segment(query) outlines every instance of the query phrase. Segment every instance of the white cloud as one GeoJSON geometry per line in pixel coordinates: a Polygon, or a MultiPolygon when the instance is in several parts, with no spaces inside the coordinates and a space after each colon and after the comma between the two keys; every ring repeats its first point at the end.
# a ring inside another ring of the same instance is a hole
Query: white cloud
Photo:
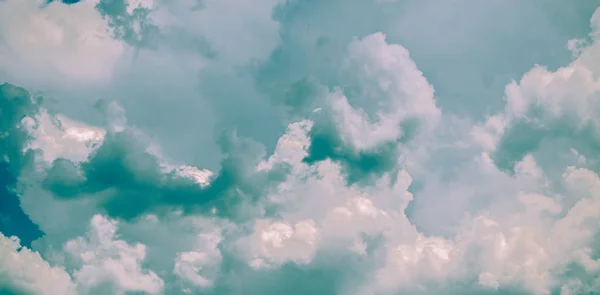
{"type": "Polygon", "coordinates": [[[24,118],[24,124],[32,138],[27,148],[42,151],[41,159],[48,163],[52,163],[55,159],[60,158],[68,159],[75,162],[80,162],[86,160],[88,156],[93,150],[101,145],[104,139],[106,133],[103,129],[87,125],[81,122],[72,120],[67,117],[60,115],[53,116],[45,110],[43,110],[34,118],[24,118]]]}
{"type": "Polygon", "coordinates": [[[302,220],[294,224],[290,224],[286,222],[282,222],[266,220],[257,220],[254,229],[254,233],[250,236],[240,241],[240,251],[245,252],[243,255],[247,256],[249,265],[254,268],[269,268],[274,266],[278,266],[286,262],[294,262],[300,264],[309,263],[314,255],[317,238],[317,232],[314,221],[310,220],[302,220]]]}
{"type": "Polygon", "coordinates": [[[172,272],[183,280],[195,287],[204,288],[211,288],[217,276],[222,260],[222,256],[218,246],[222,239],[221,233],[213,229],[213,232],[206,230],[199,234],[194,244],[193,250],[178,253],[175,261],[175,265],[172,272]]]}
{"type": "Polygon", "coordinates": [[[313,122],[309,120],[302,121],[289,124],[285,133],[279,138],[273,154],[265,161],[259,162],[257,169],[260,171],[271,169],[278,163],[286,163],[292,165],[292,168],[296,168],[295,164],[299,162],[308,155],[307,149],[310,144],[310,140],[307,133],[313,127],[313,122]]]}
{"type": "Polygon", "coordinates": [[[586,149],[592,144],[600,142],[600,120],[596,114],[600,108],[600,64],[597,58],[600,53],[600,43],[597,37],[599,8],[592,19],[592,30],[590,42],[577,41],[577,54],[575,59],[568,65],[553,71],[541,66],[537,65],[522,76],[520,80],[512,82],[506,86],[505,92],[506,104],[503,112],[490,116],[484,125],[474,127],[473,132],[478,141],[486,150],[495,151],[506,140],[513,142],[513,146],[521,141],[524,148],[531,148],[526,153],[537,149],[539,144],[545,141],[557,141],[565,138],[569,140],[569,149],[574,148],[581,152],[578,148],[582,147],[586,149]],[[524,127],[530,127],[537,137],[531,136],[526,140],[518,135],[524,127]]]}
{"type": "Polygon", "coordinates": [[[187,177],[196,181],[199,185],[203,186],[207,186],[210,182],[211,177],[213,176],[213,172],[209,170],[205,169],[199,169],[195,167],[183,165],[183,166],[176,168],[175,170],[179,175],[183,177],[187,177]]]}
{"type": "Polygon", "coordinates": [[[89,232],[86,237],[81,237],[67,242],[64,246],[64,250],[74,258],[81,265],[73,274],[74,278],[80,286],[86,292],[100,286],[104,283],[114,284],[113,292],[120,294],[137,291],[152,294],[157,294],[161,292],[164,286],[163,280],[154,272],[143,268],[141,264],[146,255],[146,246],[142,244],[131,245],[124,241],[117,239],[117,223],[100,215],[95,215],[91,221],[89,232]]]}
{"type": "Polygon", "coordinates": [[[363,234],[371,235],[384,234],[391,242],[410,241],[418,235],[402,211],[413,197],[407,190],[412,180],[407,172],[402,171],[390,182],[390,175],[386,175],[373,187],[363,189],[357,186],[347,187],[340,166],[330,161],[323,161],[310,166],[301,161],[309,143],[307,135],[309,123],[299,122],[290,124],[287,132],[280,140],[273,156],[266,162],[258,165],[267,170],[279,161],[290,165],[293,172],[286,181],[280,184],[277,191],[267,197],[265,205],[279,206],[278,214],[281,219],[261,219],[256,221],[251,235],[239,241],[239,247],[252,267],[273,267],[288,261],[303,264],[310,263],[319,249],[343,250],[348,253],[364,254],[363,234]]]}
{"type": "Polygon", "coordinates": [[[0,289],[6,288],[18,292],[23,292],[46,295],[57,294],[73,295],[77,294],[76,287],[71,278],[64,268],[57,266],[52,266],[36,253],[27,248],[21,247],[18,238],[8,238],[0,233],[0,289]]]}
{"type": "MultiPolygon", "coordinates": [[[[304,267],[320,267],[322,257],[339,255],[365,262],[350,294],[373,294],[401,292],[433,292],[456,283],[475,282],[470,290],[518,287],[535,294],[550,294],[557,288],[564,294],[577,294],[595,289],[600,272],[600,263],[594,254],[600,216],[600,177],[590,164],[597,156],[577,143],[585,139],[568,137],[582,130],[591,131],[585,140],[600,142],[600,94],[597,30],[600,11],[594,15],[592,42],[581,49],[573,63],[554,71],[537,66],[506,88],[507,108],[457,135],[446,135],[462,144],[434,143],[447,146],[441,161],[432,146],[399,146],[403,156],[392,169],[361,183],[349,184],[342,165],[329,159],[309,165],[302,160],[309,154],[310,130],[316,123],[308,119],[292,123],[278,142],[274,154],[254,167],[260,172],[274,171],[281,164],[289,165],[291,171],[282,182],[252,203],[245,204],[249,218],[235,224],[213,211],[211,216],[185,216],[179,210],[161,216],[149,215],[118,223],[99,214],[96,201],[58,200],[34,186],[25,188],[21,198],[23,207],[48,235],[34,245],[57,266],[64,255],[75,283],[61,266],[52,267],[37,254],[18,247],[18,242],[0,236],[0,274],[7,278],[2,284],[41,294],[55,294],[47,289],[52,282],[64,295],[79,292],[119,293],[138,292],[157,294],[181,287],[181,291],[211,288],[236,275],[224,270],[222,263],[241,258],[250,272],[275,274],[282,265],[295,264],[304,267]],[[565,166],[562,161],[543,158],[535,147],[522,153],[508,171],[499,169],[495,154],[507,149],[503,142],[520,128],[517,123],[539,127],[540,133],[556,129],[575,146],[546,145],[552,151],[569,153],[575,161],[565,166]],[[440,227],[451,227],[441,236],[424,229],[418,214],[430,215],[428,220],[440,227]],[[574,277],[566,272],[571,264],[578,264],[583,270],[574,277]],[[446,171],[439,168],[456,155],[459,159],[446,171]],[[92,219],[86,236],[81,225],[76,222],[92,219]]],[[[443,119],[434,97],[433,89],[402,46],[388,43],[380,32],[350,43],[342,78],[358,83],[362,101],[340,89],[330,92],[323,113],[329,112],[343,139],[358,149],[367,149],[402,137],[401,123],[414,118],[427,127],[423,133],[430,138],[448,130],[436,123],[443,119]]],[[[187,12],[181,20],[173,17],[192,3],[165,4],[130,2],[129,10],[140,5],[156,8],[155,19],[162,27],[192,24],[224,54],[222,58],[236,65],[268,55],[277,41],[277,26],[270,14],[277,1],[267,1],[256,7],[234,1],[212,2],[199,12],[187,12]],[[267,42],[246,31],[268,34],[267,42]],[[205,24],[225,23],[223,32],[205,24]],[[239,41],[229,37],[239,34],[246,36],[239,41]],[[241,47],[248,50],[236,55],[241,47]]],[[[45,162],[62,156],[80,162],[93,150],[89,143],[101,143],[107,131],[43,112],[37,118],[40,125],[30,131],[34,138],[30,147],[42,149],[45,162]]],[[[173,165],[156,147],[149,148],[168,170],[196,181],[199,186],[208,187],[215,174],[189,165],[173,165]]],[[[108,132],[119,132],[129,127],[123,109],[115,104],[107,104],[108,132]]],[[[109,76],[114,51],[107,62],[94,61],[106,67],[93,73],[85,72],[79,78],[97,82],[109,76]]],[[[42,9],[91,9],[87,1],[80,8],[52,5],[42,9]]],[[[25,186],[40,180],[26,173],[20,181],[25,186]]],[[[54,66],[52,59],[39,67],[54,66]]],[[[8,1],[0,5],[24,5],[8,1]]],[[[347,265],[336,265],[342,273],[347,265]]],[[[77,75],[65,69],[63,75],[77,75]]]]}
{"type": "Polygon", "coordinates": [[[419,235],[415,240],[408,243],[395,246],[390,245],[387,250],[387,254],[385,264],[382,268],[376,271],[374,284],[372,291],[380,291],[393,292],[399,289],[414,289],[415,285],[418,286],[420,282],[429,278],[439,279],[448,276],[451,271],[448,267],[455,255],[455,247],[452,242],[441,238],[433,237],[426,237],[419,235]]]}
{"type": "Polygon", "coordinates": [[[328,98],[332,110],[333,118],[338,125],[343,139],[358,149],[366,149],[375,147],[382,143],[396,140],[406,135],[402,129],[401,124],[411,120],[416,120],[420,124],[430,127],[434,126],[439,119],[441,112],[436,106],[433,88],[418,69],[414,62],[410,59],[408,51],[400,45],[387,43],[382,33],[376,33],[354,41],[348,46],[348,57],[346,61],[345,70],[353,74],[358,84],[363,88],[361,93],[364,97],[363,105],[377,106],[378,111],[370,116],[362,109],[355,109],[340,91],[334,91],[328,98]]]}
{"type": "Polygon", "coordinates": [[[58,1],[27,0],[23,1],[8,0],[0,2],[0,55],[0,67],[5,72],[0,72],[2,78],[15,83],[30,87],[42,87],[57,83],[62,85],[103,84],[109,82],[115,69],[127,49],[124,44],[112,38],[112,31],[96,10],[94,0],[86,0],[76,5],[66,5],[58,1]]]}
{"type": "Polygon", "coordinates": [[[419,290],[431,282],[443,285],[451,281],[476,279],[482,287],[496,289],[500,287],[519,286],[535,294],[549,294],[551,289],[561,284],[561,274],[569,262],[584,263],[593,272],[597,270],[595,261],[585,252],[578,252],[579,257],[571,255],[575,249],[589,245],[595,230],[582,227],[584,220],[600,217],[594,197],[599,177],[590,170],[569,168],[565,178],[570,198],[580,199],[563,218],[558,218],[564,210],[562,202],[565,198],[554,192],[548,196],[547,177],[530,154],[515,165],[515,175],[511,177],[500,171],[489,157],[474,157],[476,166],[468,166],[464,169],[478,168],[473,172],[483,178],[479,183],[451,182],[446,186],[477,186],[480,193],[492,193],[494,198],[487,208],[490,213],[478,212],[471,218],[467,217],[451,239],[432,236],[417,232],[403,211],[414,196],[406,190],[413,180],[405,170],[392,182],[387,174],[373,185],[362,188],[358,186],[347,187],[339,166],[329,161],[323,161],[310,166],[301,161],[302,157],[281,156],[295,151],[300,155],[305,154],[308,144],[306,136],[301,134],[299,127],[306,123],[293,123],[277,146],[275,154],[267,161],[272,168],[278,159],[291,165],[293,173],[267,201],[279,205],[279,220],[258,220],[250,239],[255,242],[242,241],[241,247],[255,255],[245,253],[250,266],[259,267],[278,265],[286,261],[301,264],[314,263],[315,254],[328,248],[364,256],[363,234],[383,234],[386,259],[384,264],[371,270],[375,279],[361,290],[365,292],[391,292],[395,290],[419,290]],[[487,184],[492,182],[506,189],[494,192],[487,184]],[[309,231],[298,230],[301,225],[308,225],[309,231]]]}

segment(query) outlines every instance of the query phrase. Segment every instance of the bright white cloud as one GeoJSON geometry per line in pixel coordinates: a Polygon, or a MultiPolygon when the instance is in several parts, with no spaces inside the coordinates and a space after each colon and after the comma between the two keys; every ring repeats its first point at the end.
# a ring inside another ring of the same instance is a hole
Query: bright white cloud
{"type": "Polygon", "coordinates": [[[440,111],[436,106],[433,89],[421,72],[410,58],[407,50],[400,45],[387,43],[382,33],[377,33],[355,41],[348,46],[348,57],[346,61],[346,70],[352,73],[362,88],[363,104],[377,106],[377,112],[371,117],[361,109],[355,109],[344,95],[338,91],[331,94],[329,98],[334,119],[338,125],[343,139],[358,149],[364,149],[373,148],[383,143],[396,140],[405,136],[402,124],[415,120],[419,123],[431,128],[439,119],[440,111]]]}
{"type": "Polygon", "coordinates": [[[38,252],[34,252],[29,249],[20,246],[19,239],[14,237],[10,238],[0,234],[0,289],[6,288],[13,291],[47,295],[54,294],[64,294],[66,295],[77,294],[76,287],[71,278],[64,268],[57,266],[52,266],[41,257],[38,252]]]}
{"type": "Polygon", "coordinates": [[[310,262],[315,251],[315,245],[317,241],[317,232],[314,221],[310,220],[303,220],[291,225],[285,222],[281,222],[265,220],[257,220],[255,226],[253,235],[246,239],[242,239],[240,247],[241,251],[248,252],[249,265],[254,268],[268,268],[274,266],[278,266],[286,262],[293,262],[301,264],[310,262]]]}
{"type": "Polygon", "coordinates": [[[34,139],[29,144],[28,148],[42,151],[41,158],[48,163],[52,163],[55,159],[60,158],[68,159],[75,162],[85,161],[91,152],[102,144],[106,132],[100,128],[89,126],[83,123],[72,120],[67,117],[61,115],[53,116],[43,110],[34,118],[26,118],[22,121],[34,139]]]}
{"type": "Polygon", "coordinates": [[[124,294],[128,292],[142,292],[152,294],[157,294],[161,292],[164,286],[163,280],[154,272],[143,268],[141,264],[146,255],[146,246],[142,244],[131,245],[124,241],[117,239],[117,223],[97,214],[91,220],[90,229],[86,237],[80,237],[64,244],[64,250],[76,260],[81,265],[73,274],[74,278],[85,293],[102,286],[103,282],[115,285],[110,290],[118,294],[124,294]]]}

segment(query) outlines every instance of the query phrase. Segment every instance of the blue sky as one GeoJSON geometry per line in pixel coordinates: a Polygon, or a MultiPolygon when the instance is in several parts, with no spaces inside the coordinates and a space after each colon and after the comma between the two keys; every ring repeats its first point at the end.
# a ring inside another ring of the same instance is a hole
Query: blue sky
{"type": "Polygon", "coordinates": [[[20,294],[478,294],[588,294],[600,288],[600,265],[597,244],[600,201],[599,150],[600,146],[600,2],[551,0],[430,1],[402,0],[183,0],[95,0],[73,1],[4,0],[0,2],[0,156],[0,290],[20,294]]]}

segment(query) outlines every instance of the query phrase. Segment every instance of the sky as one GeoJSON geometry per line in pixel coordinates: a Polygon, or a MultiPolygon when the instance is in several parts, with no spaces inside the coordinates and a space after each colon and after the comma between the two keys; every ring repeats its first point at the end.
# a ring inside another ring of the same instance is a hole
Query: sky
{"type": "Polygon", "coordinates": [[[597,294],[600,289],[600,14],[599,0],[178,0],[84,0],[80,1],[0,0],[0,294],[96,295],[113,294],[317,294],[332,295],[495,294],[562,295],[597,294]]]}

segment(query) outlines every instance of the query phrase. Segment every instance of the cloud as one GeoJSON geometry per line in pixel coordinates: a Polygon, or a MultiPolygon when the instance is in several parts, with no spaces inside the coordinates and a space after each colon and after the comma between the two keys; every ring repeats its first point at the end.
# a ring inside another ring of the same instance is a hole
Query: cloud
{"type": "Polygon", "coordinates": [[[408,121],[415,120],[418,124],[429,125],[435,125],[440,113],[436,107],[432,88],[408,55],[408,51],[401,46],[387,43],[383,34],[377,33],[356,41],[349,45],[348,52],[349,57],[347,61],[349,69],[360,77],[361,82],[357,83],[363,99],[371,104],[376,104],[378,108],[387,112],[373,114],[371,119],[365,114],[361,114],[362,110],[357,110],[352,107],[344,96],[339,93],[332,94],[330,100],[333,119],[337,124],[343,141],[359,150],[371,148],[389,141],[396,141],[399,137],[407,137],[405,130],[397,130],[408,121]],[[371,125],[371,120],[376,122],[371,125]]]}
{"type": "Polygon", "coordinates": [[[31,163],[32,153],[22,153],[28,143],[30,137],[27,131],[21,123],[21,119],[25,116],[34,114],[39,111],[37,104],[25,89],[8,84],[1,84],[0,89],[0,108],[2,109],[0,123],[2,134],[0,138],[0,154],[2,158],[0,162],[0,200],[0,230],[3,234],[12,235],[19,233],[24,245],[28,245],[41,234],[39,229],[21,209],[19,199],[15,191],[18,184],[18,179],[21,169],[31,163]]]}
{"type": "MultiPolygon", "coordinates": [[[[7,77],[52,96],[69,96],[54,106],[34,98],[23,89],[5,83],[0,89],[2,107],[0,147],[11,189],[21,208],[45,234],[26,248],[16,239],[0,235],[0,290],[13,293],[62,294],[382,294],[583,294],[597,290],[600,274],[597,248],[600,190],[597,149],[598,68],[598,11],[593,15],[589,38],[571,42],[574,60],[560,68],[535,66],[505,87],[505,105],[478,118],[444,106],[452,94],[446,86],[459,80],[448,78],[438,89],[439,78],[422,56],[448,54],[477,43],[468,37],[501,31],[482,28],[489,20],[471,19],[477,11],[495,21],[506,8],[498,3],[475,5],[455,27],[467,30],[438,38],[440,50],[428,49],[393,28],[418,21],[404,10],[441,17],[430,22],[451,25],[428,3],[381,1],[354,3],[339,1],[264,1],[248,6],[240,1],[210,2],[117,1],[81,2],[69,6],[55,2],[42,6],[7,1],[0,4],[23,9],[23,14],[46,20],[76,40],[99,28],[97,48],[106,49],[89,63],[98,67],[81,72],[79,57],[90,55],[82,44],[51,40],[57,49],[28,63],[26,55],[5,59],[15,66],[4,67],[7,77]],[[174,149],[175,144],[215,163],[188,161],[174,149]],[[76,85],[73,90],[52,83],[70,75],[76,85]],[[60,15],[78,12],[89,18],[59,22],[60,15]],[[60,61],[69,66],[51,77],[48,73],[60,61]],[[196,145],[200,132],[216,147],[196,145]]],[[[23,39],[3,24],[4,48],[21,44],[23,39]]],[[[455,76],[484,75],[484,70],[466,75],[462,67],[455,76]]],[[[526,13],[534,2],[522,4],[526,13]]],[[[31,26],[22,32],[36,32],[31,26]]]]}
{"type": "Polygon", "coordinates": [[[15,237],[10,238],[0,235],[0,259],[2,267],[0,270],[1,277],[0,284],[0,290],[17,294],[77,294],[75,286],[68,273],[63,268],[50,266],[38,253],[22,247],[19,243],[19,239],[15,237]]]}
{"type": "Polygon", "coordinates": [[[235,134],[224,136],[221,142],[226,156],[222,162],[222,168],[217,175],[203,186],[198,184],[198,173],[184,167],[178,170],[164,169],[160,159],[150,151],[149,143],[132,128],[105,136],[102,145],[92,152],[87,160],[79,165],[67,159],[58,159],[53,162],[43,183],[44,188],[61,198],[68,199],[89,196],[93,198],[112,216],[130,219],[146,213],[158,213],[175,209],[180,209],[187,213],[198,211],[207,211],[215,206],[220,213],[231,214],[230,210],[237,210],[234,205],[228,205],[229,202],[252,202],[269,184],[269,179],[277,174],[285,173],[285,169],[275,169],[264,174],[250,173],[255,161],[254,157],[260,157],[262,153],[261,147],[249,140],[237,138],[235,134]]]}
{"type": "Polygon", "coordinates": [[[95,1],[84,1],[75,5],[66,5],[59,2],[49,2],[33,0],[23,1],[11,1],[2,1],[2,23],[0,24],[2,40],[0,50],[2,57],[0,63],[3,69],[1,78],[19,84],[34,87],[44,87],[50,84],[77,85],[84,83],[108,83],[126,50],[125,46],[111,37],[107,24],[95,11],[95,1]]]}
{"type": "Polygon", "coordinates": [[[101,288],[102,292],[110,292],[116,294],[124,294],[128,292],[142,292],[150,294],[157,294],[161,292],[164,282],[156,273],[142,268],[141,263],[146,255],[146,247],[142,244],[129,245],[124,241],[116,239],[116,222],[96,214],[91,221],[90,229],[86,237],[79,237],[66,243],[64,247],[65,251],[81,264],[73,273],[74,278],[86,294],[95,288],[101,288]],[[110,282],[114,287],[106,287],[102,285],[106,282],[110,282]]]}
{"type": "MultiPolygon", "coordinates": [[[[597,11],[592,19],[591,44],[581,49],[579,56],[567,66],[551,71],[541,66],[536,66],[524,75],[521,80],[510,83],[506,88],[506,98],[507,102],[504,113],[493,118],[501,118],[503,124],[500,133],[498,157],[519,157],[526,153],[536,149],[551,136],[558,138],[568,138],[571,144],[577,144],[573,148],[586,150],[593,148],[597,131],[597,122],[592,113],[597,107],[598,85],[596,74],[598,70],[597,62],[590,60],[589,56],[595,55],[598,47],[597,38],[597,11]],[[537,134],[526,141],[519,138],[523,132],[533,132],[537,134]],[[514,155],[508,154],[504,156],[499,153],[507,153],[514,146],[514,155]],[[516,130],[523,129],[522,133],[516,130]]],[[[511,158],[504,158],[500,161],[510,164],[511,158]]]]}
{"type": "Polygon", "coordinates": [[[221,263],[222,259],[221,253],[218,246],[221,241],[221,236],[219,232],[215,233],[203,233],[198,236],[197,246],[191,251],[182,252],[178,253],[175,261],[175,265],[173,269],[173,273],[192,286],[199,288],[208,288],[212,287],[221,263]]]}

